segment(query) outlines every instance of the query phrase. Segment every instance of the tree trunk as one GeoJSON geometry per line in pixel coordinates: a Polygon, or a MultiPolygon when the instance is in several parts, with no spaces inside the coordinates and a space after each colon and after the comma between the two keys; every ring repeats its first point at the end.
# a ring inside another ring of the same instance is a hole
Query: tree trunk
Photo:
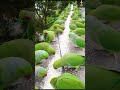
{"type": "Polygon", "coordinates": [[[77,0],[77,4],[79,8],[80,6],[80,0],[77,0]]]}

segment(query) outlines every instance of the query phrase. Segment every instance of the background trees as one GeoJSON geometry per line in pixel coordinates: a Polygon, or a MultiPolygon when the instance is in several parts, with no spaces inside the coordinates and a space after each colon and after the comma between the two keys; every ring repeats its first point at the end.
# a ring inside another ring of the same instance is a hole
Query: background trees
{"type": "Polygon", "coordinates": [[[68,4],[68,3],[72,3],[72,1],[59,1],[47,0],[43,0],[41,1],[36,1],[35,4],[35,14],[37,21],[38,25],[36,26],[38,27],[37,30],[38,31],[40,32],[44,30],[45,29],[49,28],[57,18],[57,17],[61,12],[68,4]]]}

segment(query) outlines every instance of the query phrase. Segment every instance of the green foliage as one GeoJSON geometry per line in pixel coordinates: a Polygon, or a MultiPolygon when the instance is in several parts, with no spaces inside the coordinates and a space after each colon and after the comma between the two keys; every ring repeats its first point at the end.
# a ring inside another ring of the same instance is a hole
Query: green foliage
{"type": "Polygon", "coordinates": [[[52,25],[57,19],[57,17],[50,16],[52,17],[47,17],[47,19],[48,27],[52,26],[52,25]]]}

